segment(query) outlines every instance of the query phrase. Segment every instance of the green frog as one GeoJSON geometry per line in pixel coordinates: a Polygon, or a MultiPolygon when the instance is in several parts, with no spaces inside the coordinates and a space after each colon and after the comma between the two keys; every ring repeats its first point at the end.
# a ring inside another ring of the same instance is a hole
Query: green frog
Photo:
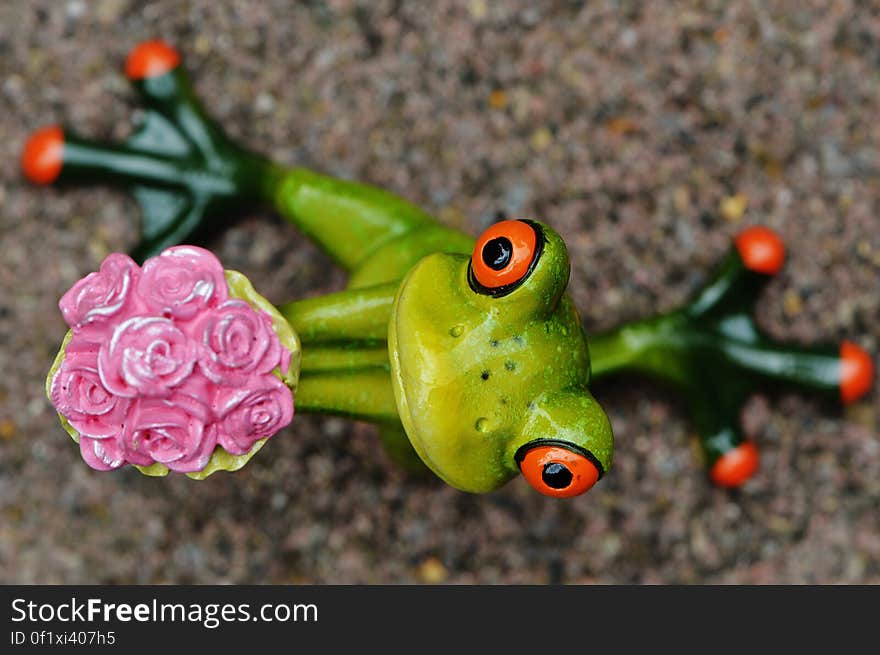
{"type": "Polygon", "coordinates": [[[522,471],[531,485],[549,496],[574,496],[589,489],[610,467],[614,440],[607,416],[589,391],[590,361],[586,339],[571,298],[565,293],[569,277],[569,258],[564,242],[548,225],[534,221],[505,220],[494,225],[476,240],[441,225],[410,204],[371,187],[344,182],[296,169],[280,174],[274,193],[278,209],[351,273],[348,291],[284,305],[278,308],[303,341],[303,358],[296,408],[379,422],[386,445],[399,459],[413,461],[412,453],[444,481],[467,492],[491,492],[522,471]]]}
{"type": "Polygon", "coordinates": [[[449,228],[409,202],[375,187],[273,163],[233,143],[207,116],[197,100],[174,48],[158,40],[139,44],[129,56],[125,70],[146,105],[143,124],[124,144],[98,144],[57,126],[33,134],[21,156],[25,174],[36,183],[97,181],[117,184],[132,192],[142,207],[141,241],[133,254],[139,261],[198,235],[199,229],[233,208],[268,202],[350,274],[347,290],[278,306],[279,311],[301,340],[302,354],[295,400],[297,411],[327,413],[375,423],[392,458],[409,468],[427,467],[445,482],[466,492],[491,492],[520,474],[539,492],[552,497],[574,497],[590,489],[612,466],[613,436],[608,417],[589,389],[592,379],[633,371],[679,387],[690,401],[712,481],[727,488],[742,485],[758,469],[757,449],[739,427],[739,410],[746,397],[758,386],[784,381],[852,402],[869,391],[873,377],[873,359],[857,345],[803,347],[779,344],[763,333],[752,319],[752,308],[761,289],[782,265],[785,249],[776,233],[758,226],[743,231],[709,283],[684,308],[624,325],[588,340],[567,290],[571,264],[564,241],[547,223],[532,219],[499,221],[477,238],[449,228]]]}

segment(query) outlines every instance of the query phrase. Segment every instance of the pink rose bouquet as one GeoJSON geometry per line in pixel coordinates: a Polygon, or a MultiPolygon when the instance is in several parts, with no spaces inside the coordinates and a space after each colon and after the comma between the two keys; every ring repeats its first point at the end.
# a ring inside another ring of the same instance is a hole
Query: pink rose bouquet
{"type": "Polygon", "coordinates": [[[229,273],[245,290],[237,298],[218,259],[210,252],[193,246],[177,246],[146,261],[142,268],[124,254],[109,255],[98,270],[79,281],[63,296],[58,306],[71,330],[48,379],[48,396],[78,442],[84,460],[96,470],[111,470],[127,464],[195,474],[206,469],[219,450],[234,456],[254,454],[263,441],[291,422],[293,413],[291,350],[298,350],[298,339],[266,300],[258,297],[241,274],[229,273]]]}

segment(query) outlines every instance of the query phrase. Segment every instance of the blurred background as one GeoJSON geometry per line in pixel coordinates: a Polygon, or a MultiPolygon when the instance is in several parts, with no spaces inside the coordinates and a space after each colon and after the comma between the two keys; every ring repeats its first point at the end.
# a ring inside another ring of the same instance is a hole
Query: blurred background
{"type": "MultiPolygon", "coordinates": [[[[413,479],[391,466],[370,426],[300,414],[241,471],[194,482],[184,477],[146,478],[133,469],[101,474],[86,467],[44,396],[44,378],[65,331],[56,300],[109,253],[134,245],[139,216],[131,199],[100,187],[59,191],[24,183],[16,162],[29,132],[61,121],[83,135],[117,140],[129,133],[137,103],[121,69],[127,52],[142,39],[164,38],[177,47],[208,110],[233,137],[279,161],[383,186],[434,212],[444,222],[476,234],[502,214],[546,220],[565,237],[573,258],[571,290],[589,332],[678,306],[704,283],[737,231],[756,222],[780,231],[790,251],[786,267],[759,302],[760,323],[774,336],[801,342],[853,340],[874,353],[880,350],[880,14],[870,1],[676,2],[460,2],[5,0],[0,12],[0,272],[0,583],[880,583],[880,394],[845,410],[787,391],[749,401],[743,421],[763,453],[760,471],[737,493],[711,487],[695,453],[693,431],[681,400],[649,383],[630,379],[594,389],[611,416],[617,439],[614,469],[590,494],[565,502],[539,496],[521,479],[488,496],[465,495],[434,479],[413,479]]],[[[345,279],[324,256],[272,213],[254,211],[206,244],[272,301],[281,302],[341,289],[345,279]]]]}

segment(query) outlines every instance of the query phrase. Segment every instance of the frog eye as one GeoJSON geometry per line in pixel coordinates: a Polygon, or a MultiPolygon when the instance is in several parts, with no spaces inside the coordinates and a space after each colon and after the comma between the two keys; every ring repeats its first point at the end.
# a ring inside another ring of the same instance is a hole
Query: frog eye
{"type": "Polygon", "coordinates": [[[558,445],[535,445],[530,447],[528,443],[517,452],[516,459],[527,482],[536,490],[545,495],[558,498],[566,498],[576,496],[589,490],[600,477],[600,468],[587,451],[577,452],[570,447],[558,445]]]}
{"type": "Polygon", "coordinates": [[[544,240],[537,225],[528,221],[506,220],[490,226],[478,239],[471,258],[471,280],[475,290],[494,296],[501,295],[512,290],[528,276],[537,260],[544,240]]]}

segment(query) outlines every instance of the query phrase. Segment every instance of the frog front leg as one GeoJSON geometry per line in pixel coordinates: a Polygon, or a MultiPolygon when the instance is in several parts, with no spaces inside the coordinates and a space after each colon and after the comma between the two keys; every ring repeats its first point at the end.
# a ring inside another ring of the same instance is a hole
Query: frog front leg
{"type": "Polygon", "coordinates": [[[388,323],[398,283],[391,283],[369,287],[356,288],[315,298],[292,302],[279,306],[280,312],[300,336],[304,345],[297,404],[299,411],[336,415],[371,422],[377,426],[385,451],[395,463],[412,473],[426,474],[427,469],[413,448],[400,423],[391,384],[387,341],[388,323]]]}

